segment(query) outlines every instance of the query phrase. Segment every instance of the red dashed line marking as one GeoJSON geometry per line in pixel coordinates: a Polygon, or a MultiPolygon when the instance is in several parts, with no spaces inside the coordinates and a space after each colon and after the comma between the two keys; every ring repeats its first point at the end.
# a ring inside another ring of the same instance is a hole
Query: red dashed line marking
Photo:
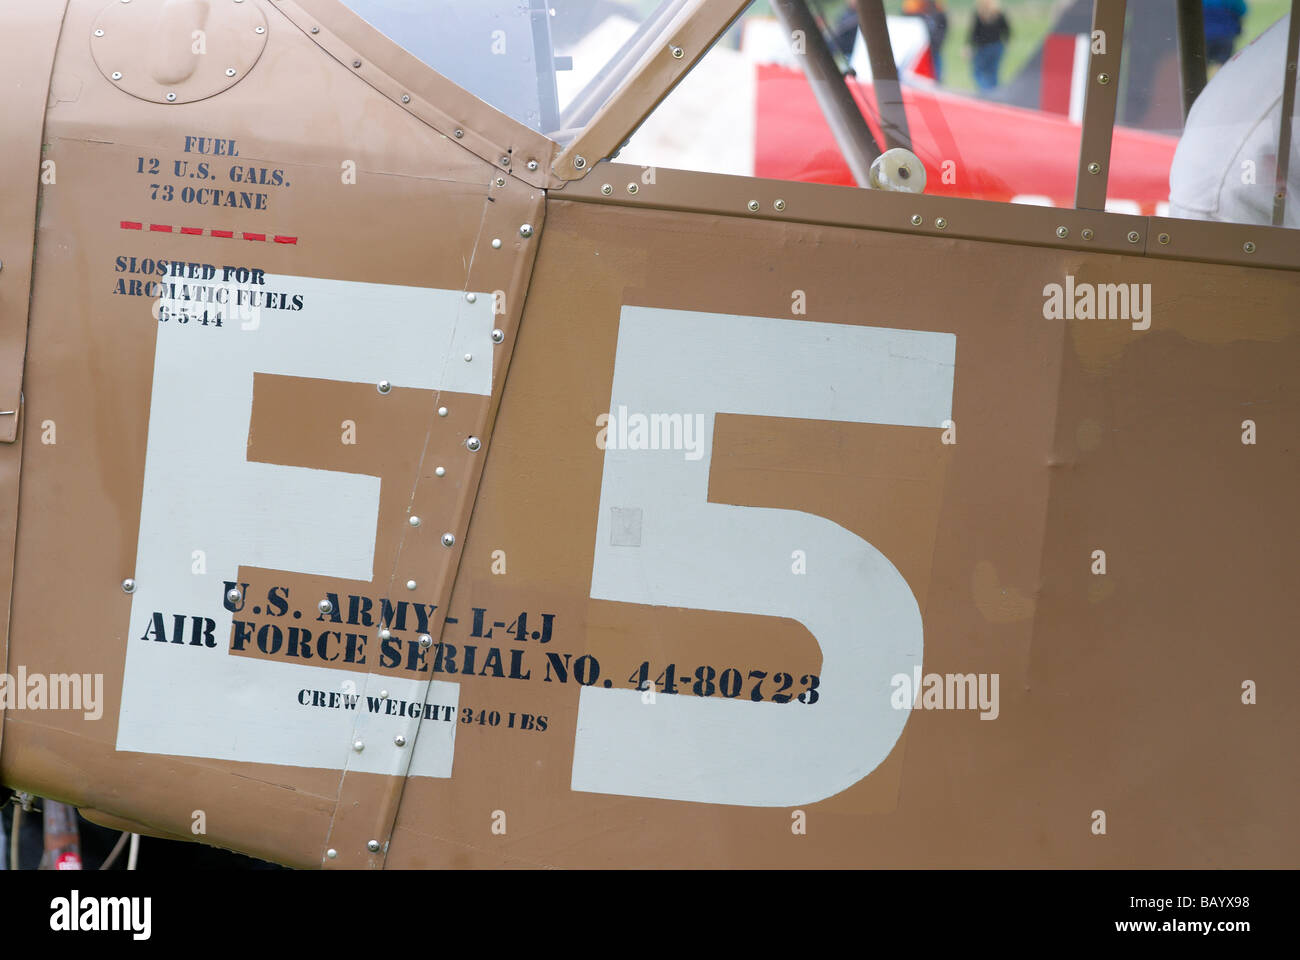
{"type": "MultiPolygon", "coordinates": [[[[299,237],[295,236],[234,231],[156,224],[147,224],[148,232],[170,233],[177,232],[183,235],[192,236],[201,236],[206,235],[217,238],[232,239],[237,236],[247,241],[262,242],[273,242],[278,244],[297,245],[299,237]]],[[[144,231],[146,227],[143,222],[122,220],[119,225],[122,230],[144,231]]]]}

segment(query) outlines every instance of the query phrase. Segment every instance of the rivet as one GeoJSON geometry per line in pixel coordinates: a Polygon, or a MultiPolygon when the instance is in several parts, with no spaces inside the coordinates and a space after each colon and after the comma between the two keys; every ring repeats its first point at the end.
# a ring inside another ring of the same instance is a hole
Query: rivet
{"type": "Polygon", "coordinates": [[[492,342],[499,344],[503,342],[504,338],[504,332],[498,328],[492,330],[491,335],[492,342]]]}
{"type": "Polygon", "coordinates": [[[498,238],[494,238],[491,242],[491,247],[494,249],[500,249],[502,245],[502,241],[498,238]]]}
{"type": "Polygon", "coordinates": [[[320,30],[319,26],[314,26],[310,29],[312,34],[319,34],[320,30]]]}
{"type": "Polygon", "coordinates": [[[510,166],[510,157],[507,155],[503,155],[500,159],[500,165],[504,167],[510,166]]]}
{"type": "Polygon", "coordinates": [[[1067,238],[1069,235],[1069,230],[1066,226],[1062,225],[1057,227],[1055,232],[1057,237],[1063,239],[1067,238]]]}
{"type": "Polygon", "coordinates": [[[398,748],[406,746],[406,738],[402,735],[399,734],[394,737],[394,743],[398,748]]]}
{"type": "Polygon", "coordinates": [[[612,185],[607,183],[602,185],[601,189],[601,193],[607,196],[612,194],[613,190],[612,185]]]}
{"type": "Polygon", "coordinates": [[[226,597],[230,603],[238,603],[242,598],[242,594],[240,590],[236,588],[233,588],[227,592],[226,597]]]}
{"type": "Polygon", "coordinates": [[[260,26],[255,27],[255,33],[260,35],[265,33],[265,26],[260,26]]]}
{"type": "Polygon", "coordinates": [[[333,610],[333,606],[330,600],[326,599],[323,599],[318,602],[318,610],[323,614],[329,615],[333,610]]]}
{"type": "Polygon", "coordinates": [[[530,159],[527,163],[526,166],[529,171],[536,171],[538,168],[538,161],[530,159]]]}
{"type": "Polygon", "coordinates": [[[439,407],[437,412],[440,417],[446,417],[448,414],[448,408],[444,406],[439,407]]]}
{"type": "Polygon", "coordinates": [[[377,389],[380,394],[387,394],[391,391],[392,387],[391,383],[386,380],[382,380],[377,385],[377,389]]]}
{"type": "Polygon", "coordinates": [[[481,445],[481,441],[477,437],[471,436],[465,442],[466,447],[471,451],[476,451],[480,449],[481,445]]]}
{"type": "Polygon", "coordinates": [[[519,231],[519,235],[526,238],[531,236],[533,232],[533,227],[529,224],[526,223],[520,226],[519,231]]]}
{"type": "Polygon", "coordinates": [[[227,77],[235,77],[237,72],[235,68],[227,68],[225,72],[227,77]]]}
{"type": "Polygon", "coordinates": [[[1256,249],[1256,244],[1252,241],[1246,241],[1243,245],[1243,251],[1248,254],[1254,253],[1256,249]]]}
{"type": "Polygon", "coordinates": [[[432,646],[432,637],[426,633],[419,636],[418,641],[420,647],[427,650],[432,646]]]}
{"type": "Polygon", "coordinates": [[[634,182],[630,182],[627,186],[627,192],[630,194],[636,194],[639,189],[638,185],[634,182]]]}
{"type": "Polygon", "coordinates": [[[416,527],[420,526],[421,522],[420,518],[414,515],[409,518],[408,522],[412,527],[416,527]]]}
{"type": "Polygon", "coordinates": [[[463,138],[463,130],[458,128],[454,132],[454,136],[459,139],[459,138],[463,138]]]}
{"type": "Polygon", "coordinates": [[[466,301],[470,303],[475,303],[477,299],[476,293],[472,292],[468,292],[465,296],[466,301]]]}
{"type": "Polygon", "coordinates": [[[1095,175],[1099,173],[1101,169],[1100,163],[1094,161],[1087,164],[1087,171],[1091,174],[1095,175]]]}
{"type": "Polygon", "coordinates": [[[435,475],[439,477],[445,476],[446,471],[444,466],[438,466],[435,470],[435,475]]]}
{"type": "Polygon", "coordinates": [[[406,588],[411,591],[413,591],[417,588],[417,584],[415,580],[408,580],[406,583],[406,588]]]}
{"type": "Polygon", "coordinates": [[[573,162],[574,169],[584,169],[587,163],[586,159],[580,155],[574,157],[573,162]]]}
{"type": "Polygon", "coordinates": [[[1094,236],[1094,231],[1090,228],[1084,228],[1081,232],[1081,238],[1084,240],[1092,240],[1094,236]]]}
{"type": "Polygon", "coordinates": [[[1135,243],[1139,242],[1140,238],[1140,234],[1136,231],[1130,231],[1127,235],[1127,240],[1131,243],[1135,243]]]}
{"type": "Polygon", "coordinates": [[[673,58],[680,59],[684,57],[684,51],[682,47],[675,45],[670,46],[670,51],[673,58]]]}
{"type": "Polygon", "coordinates": [[[455,537],[452,533],[448,532],[442,535],[441,542],[446,547],[452,547],[455,543],[455,537]]]}
{"type": "Polygon", "coordinates": [[[111,76],[113,80],[118,81],[122,79],[123,73],[114,71],[111,76]]]}
{"type": "Polygon", "coordinates": [[[353,746],[354,751],[358,752],[362,752],[364,749],[364,742],[359,739],[354,741],[353,746]]]}
{"type": "Polygon", "coordinates": [[[466,353],[463,358],[465,362],[472,362],[472,354],[466,353]]]}
{"type": "Polygon", "coordinates": [[[360,68],[362,65],[362,61],[356,58],[352,63],[353,68],[360,68]]]}
{"type": "Polygon", "coordinates": [[[331,848],[326,851],[326,857],[332,859],[337,858],[338,854],[337,849],[331,848]]]}
{"type": "Polygon", "coordinates": [[[911,216],[910,221],[914,226],[920,226],[923,222],[923,218],[920,214],[915,214],[911,216]]]}
{"type": "Polygon", "coordinates": [[[1098,75],[1097,80],[1101,85],[1105,85],[1109,84],[1110,80],[1110,76],[1106,73],[1102,73],[1098,75]]]}
{"type": "Polygon", "coordinates": [[[403,94],[401,99],[404,104],[409,104],[410,100],[411,99],[409,95],[403,94]]]}
{"type": "Polygon", "coordinates": [[[380,845],[379,841],[375,840],[370,840],[367,844],[367,848],[372,852],[378,852],[380,849],[380,845]]]}
{"type": "Polygon", "coordinates": [[[1163,245],[1170,243],[1170,235],[1167,233],[1160,233],[1157,238],[1159,243],[1163,245]]]}
{"type": "Polygon", "coordinates": [[[381,627],[378,633],[379,639],[384,640],[391,639],[391,631],[386,627],[381,627]]]}
{"type": "Polygon", "coordinates": [[[133,578],[128,578],[123,580],[121,585],[122,589],[125,593],[130,594],[134,592],[136,588],[136,583],[133,578]]]}
{"type": "Polygon", "coordinates": [[[946,229],[948,224],[946,218],[940,217],[935,219],[935,224],[936,228],[941,230],[946,229]]]}
{"type": "Polygon", "coordinates": [[[751,212],[755,212],[760,209],[760,205],[759,201],[755,200],[751,200],[747,203],[747,207],[751,212]]]}
{"type": "Polygon", "coordinates": [[[774,203],[774,209],[778,211],[783,211],[786,206],[786,202],[782,199],[777,199],[774,203]]]}
{"type": "Polygon", "coordinates": [[[389,694],[387,689],[381,689],[378,694],[379,699],[388,699],[389,694]]]}
{"type": "Polygon", "coordinates": [[[176,100],[176,96],[175,92],[169,92],[165,95],[165,99],[170,102],[174,101],[176,100]]]}
{"type": "Polygon", "coordinates": [[[103,37],[105,34],[104,30],[102,28],[94,30],[94,36],[99,37],[103,37]]]}
{"type": "Polygon", "coordinates": [[[496,177],[494,182],[497,187],[504,187],[506,182],[504,177],[496,177]]]}

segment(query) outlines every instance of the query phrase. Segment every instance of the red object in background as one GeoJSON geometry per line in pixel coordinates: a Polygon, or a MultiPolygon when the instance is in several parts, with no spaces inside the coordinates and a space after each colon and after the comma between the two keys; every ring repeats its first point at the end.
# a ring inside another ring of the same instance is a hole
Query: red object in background
{"type": "MultiPolygon", "coordinates": [[[[957,196],[1005,202],[1026,195],[1049,197],[1056,206],[1073,207],[1081,129],[1063,116],[993,103],[920,86],[903,86],[903,96],[915,152],[927,168],[926,194],[957,196]]],[[[801,71],[775,65],[758,65],[754,173],[756,177],[846,185],[856,185],[801,71]]],[[[1143,214],[1155,214],[1157,204],[1168,200],[1168,175],[1178,138],[1118,127],[1114,130],[1108,197],[1138,202],[1143,214]]],[[[849,80],[858,102],[867,104],[868,124],[880,142],[872,84],[849,80]]]]}
{"type": "Polygon", "coordinates": [[[1076,34],[1048,34],[1043,46],[1042,57],[1042,75],[1040,87],[1040,108],[1044,111],[1068,116],[1074,72],[1074,61],[1077,43],[1076,34]]]}

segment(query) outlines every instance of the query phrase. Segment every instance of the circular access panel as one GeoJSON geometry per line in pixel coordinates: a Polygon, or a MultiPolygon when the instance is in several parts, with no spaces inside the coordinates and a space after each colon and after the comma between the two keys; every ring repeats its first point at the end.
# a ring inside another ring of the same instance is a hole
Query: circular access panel
{"type": "Polygon", "coordinates": [[[192,102],[213,96],[235,85],[253,68],[265,47],[268,31],[267,20],[255,0],[111,0],[91,25],[90,45],[97,67],[112,84],[138,98],[163,104],[192,102]]]}

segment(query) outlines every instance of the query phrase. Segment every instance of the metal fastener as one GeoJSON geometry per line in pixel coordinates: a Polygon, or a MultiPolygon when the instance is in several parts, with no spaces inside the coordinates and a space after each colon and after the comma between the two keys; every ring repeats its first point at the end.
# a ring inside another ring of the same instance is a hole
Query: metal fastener
{"type": "Polygon", "coordinates": [[[1087,170],[1089,173],[1094,175],[1099,174],[1101,167],[1100,163],[1094,161],[1087,164],[1087,170]]]}
{"type": "Polygon", "coordinates": [[[414,591],[417,587],[417,582],[414,580],[408,580],[406,583],[406,588],[411,591],[414,591]]]}
{"type": "Polygon", "coordinates": [[[464,134],[462,129],[458,128],[454,131],[454,136],[458,139],[463,138],[464,134]]]}
{"type": "Polygon", "coordinates": [[[536,171],[539,165],[536,160],[530,159],[526,164],[526,168],[530,171],[536,171]]]}
{"type": "Polygon", "coordinates": [[[946,229],[948,224],[946,218],[940,217],[935,219],[935,227],[941,230],[946,229]]]}
{"type": "Polygon", "coordinates": [[[329,615],[333,610],[333,606],[331,601],[327,599],[323,599],[318,602],[318,610],[323,614],[329,615]]]}
{"type": "Polygon", "coordinates": [[[338,854],[337,849],[331,848],[326,851],[326,857],[332,859],[337,858],[338,854]]]}
{"type": "Polygon", "coordinates": [[[404,104],[409,104],[411,99],[409,95],[403,94],[401,99],[404,104]]]}
{"type": "Polygon", "coordinates": [[[169,92],[165,95],[165,99],[170,102],[175,101],[177,96],[175,92],[169,92]]]}
{"type": "Polygon", "coordinates": [[[1256,244],[1252,241],[1245,241],[1242,248],[1245,253],[1250,254],[1254,253],[1256,250],[1256,244]]]}
{"type": "Polygon", "coordinates": [[[1160,233],[1157,238],[1159,243],[1163,245],[1170,243],[1170,235],[1167,233],[1160,233]]]}
{"type": "MultiPolygon", "coordinates": [[[[378,632],[379,639],[384,640],[391,639],[391,631],[386,627],[381,627],[378,632]]],[[[383,697],[384,693],[381,693],[381,697],[383,697]]]]}
{"type": "Polygon", "coordinates": [[[367,848],[372,852],[378,852],[380,849],[380,845],[379,841],[375,840],[370,840],[367,844],[367,848]]]}
{"type": "Polygon", "coordinates": [[[227,77],[235,77],[237,72],[235,68],[227,68],[225,72],[227,77]]]}
{"type": "Polygon", "coordinates": [[[532,226],[526,223],[520,226],[519,231],[520,236],[527,238],[532,236],[533,230],[532,226]]]}
{"type": "Polygon", "coordinates": [[[123,75],[121,72],[114,71],[111,76],[113,80],[117,81],[121,80],[123,75]]]}
{"type": "Polygon", "coordinates": [[[1081,238],[1084,240],[1092,240],[1094,236],[1094,231],[1090,228],[1084,228],[1081,232],[1081,238]]]}
{"type": "Polygon", "coordinates": [[[265,27],[260,25],[255,28],[255,33],[260,35],[265,33],[265,27]]]}
{"type": "Polygon", "coordinates": [[[440,406],[437,412],[440,417],[446,417],[448,414],[448,408],[444,406],[440,406]]]}
{"type": "Polygon", "coordinates": [[[226,597],[230,603],[238,603],[242,598],[242,594],[239,589],[233,588],[227,592],[226,597]]]}
{"type": "Polygon", "coordinates": [[[353,746],[354,751],[358,752],[362,752],[364,749],[364,742],[359,739],[354,741],[353,746]]]}
{"type": "Polygon", "coordinates": [[[509,167],[511,162],[509,155],[503,155],[499,162],[501,166],[505,167],[509,167]]]}
{"type": "Polygon", "coordinates": [[[379,699],[388,699],[388,689],[381,689],[378,695],[379,699]]]}
{"type": "Polygon", "coordinates": [[[448,532],[442,535],[441,542],[446,547],[452,547],[455,543],[455,537],[452,533],[448,532]]]}
{"type": "Polygon", "coordinates": [[[670,51],[673,58],[678,59],[682,59],[684,55],[684,50],[682,47],[675,45],[670,46],[670,51]]]}
{"type": "Polygon", "coordinates": [[[421,522],[420,517],[413,515],[407,520],[412,527],[416,527],[420,526],[421,522]]]}
{"type": "Polygon", "coordinates": [[[320,30],[319,26],[312,26],[311,30],[312,35],[319,34],[320,30]]]}
{"type": "Polygon", "coordinates": [[[630,194],[636,194],[639,189],[638,185],[634,182],[630,182],[627,186],[627,192],[630,194]]]}
{"type": "Polygon", "coordinates": [[[579,155],[574,157],[573,162],[574,169],[584,169],[587,163],[586,159],[583,156],[579,155]]]}
{"type": "Polygon", "coordinates": [[[503,342],[505,337],[504,333],[501,329],[497,328],[491,331],[491,338],[493,342],[499,344],[503,342]]]}
{"type": "Polygon", "coordinates": [[[420,647],[427,650],[431,647],[433,642],[431,636],[427,634],[423,634],[419,636],[418,641],[420,647]]]}
{"type": "Polygon", "coordinates": [[[406,738],[402,735],[399,734],[394,737],[394,743],[398,748],[406,746],[406,738]]]}
{"type": "Polygon", "coordinates": [[[1140,238],[1140,234],[1136,231],[1130,231],[1127,235],[1127,240],[1131,243],[1135,243],[1139,242],[1140,238]]]}
{"type": "Polygon", "coordinates": [[[1066,226],[1062,225],[1057,227],[1055,232],[1057,237],[1063,239],[1067,238],[1069,235],[1069,230],[1066,226]]]}
{"type": "Polygon", "coordinates": [[[914,226],[920,226],[923,222],[923,218],[920,214],[915,214],[911,216],[910,221],[914,226]]]}
{"type": "Polygon", "coordinates": [[[105,35],[105,31],[101,28],[94,31],[94,36],[98,37],[102,37],[105,35]]]}
{"type": "Polygon", "coordinates": [[[612,185],[607,183],[602,185],[601,189],[601,193],[607,196],[612,194],[613,190],[612,185]]]}
{"type": "Polygon", "coordinates": [[[481,442],[478,437],[471,436],[466,440],[465,445],[471,452],[479,450],[481,446],[481,442]]]}
{"type": "Polygon", "coordinates": [[[475,303],[477,299],[476,293],[472,292],[468,292],[465,296],[466,301],[470,303],[475,303]]]}
{"type": "Polygon", "coordinates": [[[755,200],[750,200],[747,205],[747,208],[752,212],[756,212],[760,209],[760,205],[759,201],[755,200]]]}
{"type": "Polygon", "coordinates": [[[435,475],[439,477],[445,476],[446,471],[444,466],[438,466],[435,470],[435,475]]]}
{"type": "Polygon", "coordinates": [[[134,592],[136,588],[136,582],[131,577],[123,580],[121,585],[122,589],[125,593],[130,594],[134,592]]]}
{"type": "Polygon", "coordinates": [[[377,389],[380,394],[388,394],[392,388],[390,381],[382,380],[377,385],[377,389]]]}
{"type": "Polygon", "coordinates": [[[506,182],[505,177],[496,177],[494,182],[497,187],[504,187],[506,182]]]}
{"type": "Polygon", "coordinates": [[[466,353],[463,358],[465,362],[472,362],[472,353],[466,353]]]}
{"type": "Polygon", "coordinates": [[[491,242],[491,247],[494,249],[500,249],[502,245],[502,241],[498,238],[494,238],[491,242]]]}
{"type": "Polygon", "coordinates": [[[783,211],[786,207],[786,202],[782,199],[777,199],[774,203],[774,209],[778,211],[783,211]]]}
{"type": "Polygon", "coordinates": [[[352,63],[353,68],[360,68],[362,64],[362,60],[356,59],[352,63]]]}
{"type": "Polygon", "coordinates": [[[1100,73],[1097,78],[1098,83],[1102,85],[1106,85],[1110,83],[1110,78],[1109,74],[1105,73],[1100,73]]]}

